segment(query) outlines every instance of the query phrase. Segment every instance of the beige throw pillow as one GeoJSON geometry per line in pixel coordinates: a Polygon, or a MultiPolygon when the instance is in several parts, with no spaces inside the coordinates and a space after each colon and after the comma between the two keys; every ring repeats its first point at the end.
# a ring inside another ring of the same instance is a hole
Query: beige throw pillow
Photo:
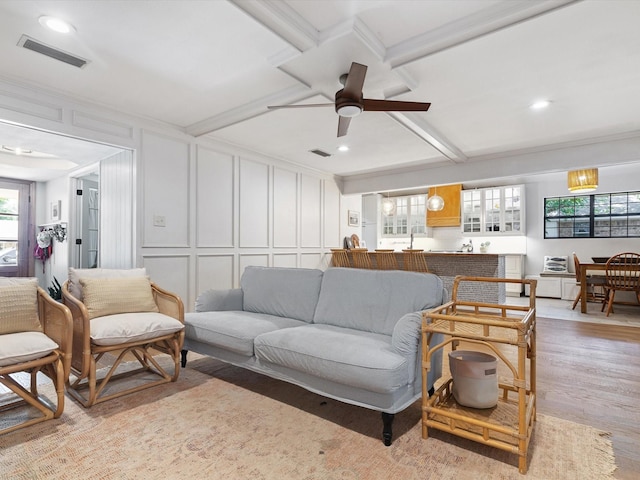
{"type": "Polygon", "coordinates": [[[80,278],[79,282],[82,286],[83,292],[83,302],[87,308],[90,319],[103,316],[124,313],[149,312],[159,312],[153,297],[150,281],[147,277],[130,277],[128,278],[80,278]]]}
{"type": "Polygon", "coordinates": [[[81,284],[79,283],[80,278],[102,278],[143,277],[147,276],[145,268],[121,269],[106,269],[102,268],[86,269],[77,269],[70,266],[69,271],[68,290],[75,298],[81,301],[83,300],[83,296],[81,284]]]}
{"type": "Polygon", "coordinates": [[[20,283],[5,285],[0,285],[0,334],[17,333],[31,331],[43,331],[39,321],[37,301],[37,288],[38,284],[36,279],[31,279],[20,283]]]}

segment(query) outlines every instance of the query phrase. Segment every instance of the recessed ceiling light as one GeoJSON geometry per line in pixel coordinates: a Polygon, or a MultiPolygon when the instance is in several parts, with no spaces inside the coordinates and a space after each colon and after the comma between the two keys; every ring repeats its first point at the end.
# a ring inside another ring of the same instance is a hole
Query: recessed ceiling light
{"type": "Polygon", "coordinates": [[[75,27],[69,23],[61,19],[49,16],[42,16],[38,18],[41,25],[59,33],[68,33],[76,31],[75,27]]]}
{"type": "Polygon", "coordinates": [[[546,108],[552,103],[548,100],[539,100],[530,105],[530,108],[534,110],[538,110],[546,108]]]}
{"type": "Polygon", "coordinates": [[[349,147],[346,145],[342,145],[338,147],[338,150],[341,152],[345,152],[349,151],[349,147]]]}

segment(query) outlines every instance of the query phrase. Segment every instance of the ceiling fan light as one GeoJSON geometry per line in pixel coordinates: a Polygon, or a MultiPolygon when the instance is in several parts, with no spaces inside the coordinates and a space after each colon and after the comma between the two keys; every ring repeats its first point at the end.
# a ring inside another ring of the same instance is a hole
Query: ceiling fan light
{"type": "Polygon", "coordinates": [[[381,208],[383,215],[388,216],[389,216],[394,214],[396,210],[396,206],[395,202],[391,199],[387,197],[383,199],[381,204],[381,208]]]}
{"type": "Polygon", "coordinates": [[[362,110],[359,106],[353,105],[343,105],[345,106],[341,106],[337,109],[337,113],[341,116],[346,117],[353,117],[359,115],[362,111],[362,110]]]}
{"type": "Polygon", "coordinates": [[[570,171],[569,170],[567,179],[568,185],[568,190],[573,193],[585,193],[597,189],[598,185],[598,171],[597,167],[592,169],[586,169],[570,171]]]}
{"type": "Polygon", "coordinates": [[[445,203],[443,198],[436,194],[435,194],[427,199],[427,209],[430,211],[439,211],[443,210],[444,206],[445,203]]]}

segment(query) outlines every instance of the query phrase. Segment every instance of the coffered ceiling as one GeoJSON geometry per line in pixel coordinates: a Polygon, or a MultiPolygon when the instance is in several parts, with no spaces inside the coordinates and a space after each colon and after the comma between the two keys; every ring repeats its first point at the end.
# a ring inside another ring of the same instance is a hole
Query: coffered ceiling
{"type": "Polygon", "coordinates": [[[2,0],[0,8],[0,78],[27,84],[174,125],[197,137],[212,138],[346,178],[365,174],[378,175],[406,168],[456,166],[516,153],[549,150],[640,134],[640,2],[632,0],[454,0],[262,0],[50,1],[2,0]],[[353,119],[346,137],[336,137],[338,116],[332,107],[268,110],[269,105],[333,102],[334,94],[341,86],[338,80],[354,61],[368,66],[363,95],[369,98],[432,102],[429,112],[412,114],[364,112],[353,119]],[[88,61],[85,67],[77,68],[18,46],[23,35],[88,61]],[[42,15],[56,15],[75,25],[76,32],[67,36],[46,30],[37,20],[42,15]],[[535,111],[528,107],[541,98],[551,102],[547,109],[535,111]],[[326,158],[310,152],[316,149],[331,154],[326,158]],[[337,151],[342,144],[350,147],[348,152],[337,151]]]}

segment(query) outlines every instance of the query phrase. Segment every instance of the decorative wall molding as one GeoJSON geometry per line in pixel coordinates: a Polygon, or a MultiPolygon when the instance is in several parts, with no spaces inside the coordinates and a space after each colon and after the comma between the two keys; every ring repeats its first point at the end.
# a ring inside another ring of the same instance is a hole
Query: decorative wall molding
{"type": "Polygon", "coordinates": [[[74,110],[72,113],[72,118],[71,122],[73,126],[97,132],[106,134],[128,140],[132,140],[134,136],[134,128],[130,125],[118,122],[80,111],[74,110]]]}

